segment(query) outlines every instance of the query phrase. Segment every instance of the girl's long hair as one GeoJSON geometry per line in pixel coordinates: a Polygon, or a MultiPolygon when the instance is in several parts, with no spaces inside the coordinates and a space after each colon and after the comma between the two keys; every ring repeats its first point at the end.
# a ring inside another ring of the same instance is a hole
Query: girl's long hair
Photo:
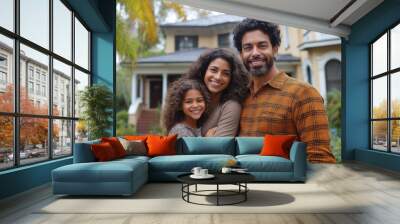
{"type": "Polygon", "coordinates": [[[211,98],[205,86],[201,83],[195,80],[191,79],[184,78],[180,78],[171,84],[168,90],[167,98],[166,99],[162,117],[164,126],[168,132],[169,132],[172,127],[176,124],[184,120],[185,116],[182,109],[183,102],[186,92],[190,90],[195,89],[199,91],[203,95],[205,102],[206,110],[198,121],[198,125],[202,125],[206,118],[211,98]]]}

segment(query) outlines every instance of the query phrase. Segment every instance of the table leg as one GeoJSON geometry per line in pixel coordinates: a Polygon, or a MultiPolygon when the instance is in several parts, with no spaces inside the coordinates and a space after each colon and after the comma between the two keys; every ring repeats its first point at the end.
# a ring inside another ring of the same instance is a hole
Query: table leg
{"type": "Polygon", "coordinates": [[[217,184],[217,206],[219,206],[219,184],[217,184]]]}
{"type": "Polygon", "coordinates": [[[182,182],[181,189],[182,199],[184,199],[184,185],[182,182]]]}
{"type": "Polygon", "coordinates": [[[197,186],[197,184],[195,184],[195,192],[197,192],[198,191],[197,186]]]}
{"type": "Polygon", "coordinates": [[[248,193],[247,185],[247,181],[245,184],[245,201],[247,201],[247,191],[248,193]]]}

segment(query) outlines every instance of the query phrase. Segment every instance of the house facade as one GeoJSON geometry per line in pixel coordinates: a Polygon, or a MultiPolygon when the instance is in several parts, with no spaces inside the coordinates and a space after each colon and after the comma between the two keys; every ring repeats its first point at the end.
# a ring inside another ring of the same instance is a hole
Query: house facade
{"type": "MultiPolygon", "coordinates": [[[[161,28],[165,36],[165,55],[139,59],[132,75],[131,104],[129,110],[130,117],[129,122],[137,127],[139,133],[149,131],[143,126],[155,125],[150,120],[159,120],[156,115],[150,116],[158,108],[162,108],[169,84],[184,74],[193,62],[205,51],[209,48],[234,48],[232,30],[244,18],[230,15],[218,15],[182,22],[163,24],[161,28]]],[[[286,26],[280,26],[282,42],[277,57],[277,67],[291,76],[310,83],[318,89],[325,99],[327,92],[333,89],[340,89],[341,83],[340,79],[341,75],[340,38],[335,36],[300,29],[286,26]]]]}

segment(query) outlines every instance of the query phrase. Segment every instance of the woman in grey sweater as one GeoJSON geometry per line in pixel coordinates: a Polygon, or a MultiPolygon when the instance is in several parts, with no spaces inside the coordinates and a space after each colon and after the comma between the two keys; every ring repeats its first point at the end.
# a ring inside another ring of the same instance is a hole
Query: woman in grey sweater
{"type": "Polygon", "coordinates": [[[208,109],[209,114],[201,129],[203,136],[236,136],[238,131],[241,111],[241,102],[245,99],[249,92],[248,87],[249,79],[243,63],[234,52],[228,49],[223,49],[219,48],[210,50],[202,54],[197,61],[193,63],[185,77],[189,79],[194,79],[204,83],[211,95],[211,102],[208,109]]]}

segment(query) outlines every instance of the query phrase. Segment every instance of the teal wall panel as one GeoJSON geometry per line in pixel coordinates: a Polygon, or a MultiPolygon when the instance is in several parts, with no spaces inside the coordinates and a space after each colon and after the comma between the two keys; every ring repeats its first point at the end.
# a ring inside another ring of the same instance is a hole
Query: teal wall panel
{"type": "Polygon", "coordinates": [[[355,160],[393,170],[399,170],[400,156],[384,153],[376,152],[369,149],[370,141],[370,130],[369,115],[370,111],[369,80],[369,44],[389,28],[400,21],[400,0],[386,0],[356,23],[351,28],[351,33],[348,40],[343,39],[342,44],[342,55],[344,54],[342,66],[343,76],[343,83],[344,88],[342,100],[343,107],[342,158],[345,160],[355,160]]]}
{"type": "Polygon", "coordinates": [[[343,123],[344,127],[343,140],[344,143],[342,153],[342,160],[354,160],[354,149],[358,147],[367,148],[369,144],[369,81],[368,77],[369,71],[368,49],[367,45],[351,44],[344,43],[342,49],[346,54],[345,59],[346,68],[345,69],[345,85],[344,99],[343,104],[345,109],[343,123]]]}
{"type": "MultiPolygon", "coordinates": [[[[92,36],[92,83],[95,84],[103,84],[110,88],[113,94],[115,103],[116,88],[115,71],[115,58],[114,53],[115,51],[113,42],[114,38],[114,34],[106,33],[93,33],[92,36]]],[[[113,124],[110,128],[110,134],[115,136],[116,126],[116,119],[115,117],[116,109],[114,105],[113,114],[113,124]]]]}
{"type": "Polygon", "coordinates": [[[67,165],[72,163],[72,157],[57,160],[49,161],[43,163],[30,165],[10,170],[0,172],[0,183],[1,187],[0,194],[0,199],[11,196],[13,195],[30,189],[47,183],[51,180],[51,171],[56,168],[62,166],[67,165]]]}
{"type": "Polygon", "coordinates": [[[395,171],[400,172],[400,167],[399,163],[400,159],[400,155],[396,155],[389,153],[364,149],[356,149],[355,152],[355,160],[366,163],[370,165],[388,169],[395,171]]]}
{"type": "Polygon", "coordinates": [[[100,1],[98,4],[99,9],[102,13],[109,23],[114,24],[108,32],[92,32],[91,42],[92,46],[91,59],[92,83],[95,84],[96,83],[103,84],[109,87],[112,92],[114,97],[113,122],[112,126],[109,130],[111,135],[115,136],[116,132],[116,109],[115,105],[116,87],[116,46],[115,42],[116,22],[116,8],[115,1],[100,1]]]}

